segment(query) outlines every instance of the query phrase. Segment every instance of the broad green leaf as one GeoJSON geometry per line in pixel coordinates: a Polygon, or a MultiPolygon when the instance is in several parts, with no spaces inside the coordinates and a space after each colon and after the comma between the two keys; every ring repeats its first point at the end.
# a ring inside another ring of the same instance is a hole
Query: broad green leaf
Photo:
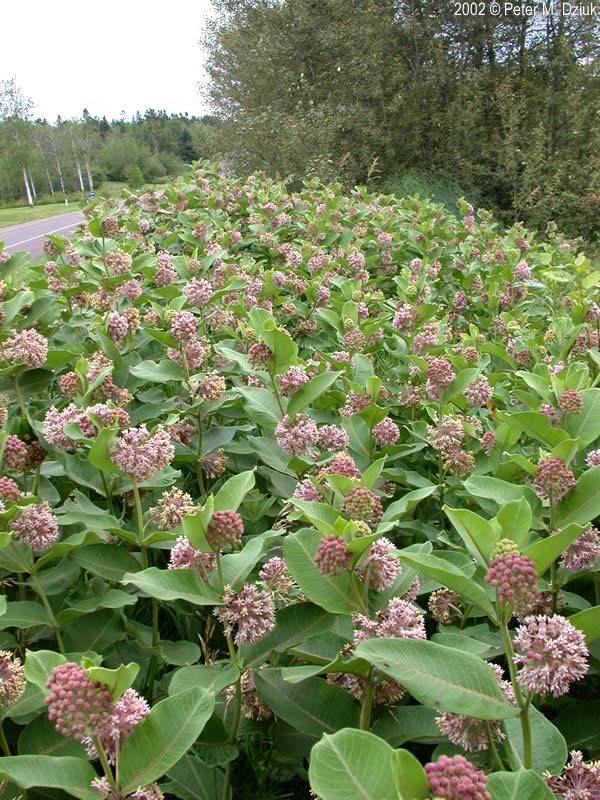
{"type": "Polygon", "coordinates": [[[403,685],[421,703],[432,708],[484,719],[506,719],[517,716],[519,710],[509,703],[501,691],[490,665],[477,656],[440,645],[430,641],[413,639],[373,639],[360,642],[355,651],[356,656],[364,659],[403,685]]]}
{"type": "Polygon", "coordinates": [[[436,485],[432,485],[410,491],[401,498],[388,506],[385,511],[382,520],[383,523],[395,520],[408,513],[421,501],[432,495],[437,489],[436,485]]]}
{"type": "Polygon", "coordinates": [[[563,528],[572,523],[584,525],[600,515],[600,465],[585,471],[579,478],[575,487],[571,489],[559,504],[556,514],[555,523],[556,528],[563,528]]]}
{"type": "Polygon", "coordinates": [[[533,770],[520,769],[516,772],[497,772],[490,775],[487,781],[487,788],[491,795],[493,800],[554,800],[555,796],[541,777],[533,770]]]}
{"type": "Polygon", "coordinates": [[[221,800],[223,793],[224,774],[222,770],[215,767],[209,767],[197,757],[192,755],[185,755],[167,771],[167,775],[173,783],[176,790],[173,794],[186,800],[221,800]]]}
{"type": "Polygon", "coordinates": [[[468,478],[464,483],[464,487],[469,494],[475,497],[479,497],[492,500],[502,507],[511,501],[523,498],[528,502],[531,507],[533,512],[540,506],[540,501],[533,489],[529,486],[512,484],[503,480],[487,476],[474,475],[468,478]]]}
{"type": "Polygon", "coordinates": [[[454,397],[458,395],[462,395],[467,387],[476,380],[477,377],[480,372],[479,368],[475,367],[461,370],[447,388],[443,391],[443,397],[445,401],[449,401],[454,397]]]}
{"type": "Polygon", "coordinates": [[[280,537],[280,533],[273,531],[267,531],[250,538],[240,552],[228,554],[221,556],[221,566],[225,584],[237,589],[254,568],[257,562],[262,556],[272,541],[280,537]]]}
{"type": "Polygon", "coordinates": [[[51,625],[50,620],[44,606],[40,603],[29,601],[15,601],[8,602],[6,612],[0,618],[0,630],[4,630],[11,627],[26,629],[40,625],[51,625]]]}
{"type": "Polygon", "coordinates": [[[272,432],[281,419],[282,415],[273,392],[263,388],[257,387],[243,387],[236,387],[238,392],[244,399],[244,408],[249,418],[255,423],[266,430],[272,432]]]}
{"type": "Polygon", "coordinates": [[[255,474],[254,470],[250,470],[238,474],[227,480],[219,490],[214,499],[214,511],[230,510],[236,511],[255,484],[255,474]]]}
{"type": "Polygon", "coordinates": [[[254,644],[241,646],[241,652],[246,666],[253,667],[259,666],[267,660],[271,651],[284,652],[289,648],[306,641],[316,635],[330,630],[333,623],[332,617],[322,608],[311,603],[298,603],[279,609],[276,614],[276,626],[272,632],[254,644]]]}
{"type": "Polygon", "coordinates": [[[198,687],[204,690],[217,694],[237,681],[240,673],[238,668],[230,662],[223,662],[213,665],[195,665],[183,667],[175,671],[169,685],[169,695],[174,695],[182,692],[189,688],[198,687]]]}
{"type": "Polygon", "coordinates": [[[597,723],[600,713],[600,700],[585,699],[579,702],[571,702],[557,714],[553,722],[566,739],[569,750],[597,750],[600,746],[600,728],[597,723]]]}
{"type": "Polygon", "coordinates": [[[600,638],[600,605],[598,605],[579,612],[569,617],[569,621],[577,628],[583,632],[588,644],[600,638]]]}
{"type": "Polygon", "coordinates": [[[157,383],[163,383],[171,381],[181,382],[185,377],[183,369],[173,361],[165,359],[157,363],[152,361],[144,361],[130,368],[130,372],[133,376],[146,381],[157,383]]]}
{"type": "Polygon", "coordinates": [[[507,538],[513,541],[521,548],[527,540],[532,521],[532,512],[529,504],[522,496],[520,499],[511,501],[500,508],[496,518],[502,529],[502,537],[507,538]]]}
{"type": "Polygon", "coordinates": [[[566,439],[570,438],[567,432],[552,425],[547,415],[540,412],[528,412],[498,413],[498,419],[508,425],[524,432],[547,447],[553,447],[566,439]]]}
{"type": "Polygon", "coordinates": [[[445,740],[445,736],[441,733],[435,721],[436,711],[421,705],[409,705],[405,706],[396,706],[386,710],[384,715],[378,716],[372,726],[372,732],[385,740],[394,747],[398,747],[409,741],[424,743],[438,743],[445,740]]]}
{"type": "Polygon", "coordinates": [[[55,667],[65,662],[66,658],[59,653],[51,651],[43,650],[35,651],[27,650],[24,668],[24,673],[27,680],[35,685],[44,692],[47,692],[46,685],[50,674],[55,667]]]}
{"type": "Polygon", "coordinates": [[[87,670],[90,679],[105,684],[111,691],[115,701],[119,699],[127,689],[132,686],[139,672],[139,665],[135,663],[130,663],[126,665],[121,664],[116,669],[110,669],[96,665],[91,662],[89,663],[83,663],[87,670]]]}
{"type": "Polygon", "coordinates": [[[566,419],[565,427],[572,437],[580,439],[580,448],[584,448],[596,441],[600,434],[600,388],[589,388],[581,391],[581,395],[583,399],[583,407],[582,411],[576,414],[569,414],[566,419]]]}
{"type": "Polygon", "coordinates": [[[332,735],[324,735],[312,749],[310,757],[309,776],[310,786],[314,793],[324,800],[400,800],[396,786],[394,752],[391,747],[381,739],[367,731],[355,730],[342,730],[332,735]]]}
{"type": "Polygon", "coordinates": [[[298,730],[317,737],[325,733],[331,733],[345,727],[358,727],[360,711],[359,706],[346,691],[329,683],[321,678],[313,677],[296,684],[285,681],[278,669],[267,668],[254,672],[254,681],[258,692],[277,717],[281,718],[298,730]]]}
{"type": "Polygon", "coordinates": [[[0,775],[25,790],[34,788],[62,790],[82,800],[98,800],[98,792],[91,787],[91,782],[99,776],[88,761],[82,758],[66,757],[56,757],[44,755],[21,755],[0,758],[0,775]]]}
{"type": "Polygon", "coordinates": [[[121,470],[112,460],[110,456],[110,451],[116,437],[116,432],[111,429],[102,429],[91,445],[88,455],[89,462],[101,471],[111,473],[121,474],[121,470]]]}
{"type": "Polygon", "coordinates": [[[111,581],[120,582],[126,572],[132,572],[138,570],[140,566],[135,557],[121,546],[110,544],[94,544],[76,549],[70,553],[70,558],[87,571],[111,581]]]}
{"type": "Polygon", "coordinates": [[[490,559],[497,543],[498,537],[489,521],[467,509],[453,509],[444,505],[443,509],[463,540],[469,552],[480,564],[485,565],[490,559]]]}
{"type": "Polygon", "coordinates": [[[306,383],[292,395],[289,401],[287,411],[290,418],[294,418],[298,413],[302,411],[314,401],[326,393],[336,381],[343,373],[339,372],[327,371],[317,375],[306,383]]]}
{"type": "Polygon", "coordinates": [[[87,760],[85,748],[81,743],[65,737],[56,730],[53,724],[45,714],[36,717],[28,724],[19,737],[18,748],[19,755],[71,756],[87,760]]]}
{"type": "Polygon", "coordinates": [[[362,588],[357,578],[347,573],[336,576],[327,575],[321,572],[314,562],[314,556],[321,537],[316,531],[305,529],[297,533],[287,535],[284,540],[284,556],[290,574],[298,584],[309,600],[332,613],[341,614],[350,614],[363,609],[359,594],[362,588]]]}
{"type": "Polygon", "coordinates": [[[496,621],[496,611],[486,591],[471,578],[464,574],[460,569],[449,562],[434,555],[401,551],[399,554],[400,558],[411,566],[418,572],[433,578],[445,587],[453,589],[461,596],[486,612],[492,621],[496,621]]]}
{"type": "MultiPolygon", "coordinates": [[[[529,716],[532,740],[532,769],[541,774],[548,771],[554,774],[560,774],[567,759],[567,745],[561,732],[539,711],[532,705],[529,705],[529,716]]],[[[511,719],[504,722],[505,729],[507,734],[506,749],[514,770],[524,767],[522,730],[520,720],[516,719],[511,719]]]]}
{"type": "Polygon", "coordinates": [[[315,501],[308,501],[291,498],[289,502],[301,511],[305,519],[309,522],[322,533],[328,535],[337,531],[336,524],[340,517],[338,511],[328,504],[315,501]]]}
{"type": "Polygon", "coordinates": [[[583,526],[572,523],[562,530],[534,543],[524,550],[523,554],[529,557],[534,561],[538,575],[542,575],[549,569],[551,565],[580,534],[584,530],[583,526]]]}
{"type": "Polygon", "coordinates": [[[425,770],[415,755],[404,749],[398,749],[393,752],[392,761],[394,769],[396,786],[400,798],[410,798],[410,800],[428,800],[429,796],[429,784],[425,770]]]}
{"type": "Polygon", "coordinates": [[[132,584],[145,593],[152,597],[165,601],[181,599],[196,605],[214,605],[220,603],[219,597],[213,589],[202,579],[197,571],[192,569],[168,569],[162,570],[155,567],[150,568],[136,573],[126,573],[120,581],[124,584],[132,584]]]}
{"type": "Polygon", "coordinates": [[[157,703],[150,712],[134,729],[123,745],[119,760],[119,780],[122,793],[126,795],[135,791],[138,787],[147,785],[163,776],[188,750],[199,736],[214,710],[215,700],[213,695],[199,688],[192,688],[157,703]]]}

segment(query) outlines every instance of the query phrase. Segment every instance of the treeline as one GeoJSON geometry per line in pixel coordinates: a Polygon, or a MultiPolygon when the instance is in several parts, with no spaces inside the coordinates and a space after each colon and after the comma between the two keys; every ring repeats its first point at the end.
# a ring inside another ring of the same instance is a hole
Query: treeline
{"type": "Polygon", "coordinates": [[[15,80],[0,82],[0,203],[22,200],[31,204],[42,199],[61,201],[64,196],[94,190],[103,180],[126,181],[135,186],[181,172],[194,159],[211,157],[215,150],[216,131],[213,117],[196,118],[185,115],[169,115],[162,111],[149,110],[130,119],[109,120],[91,116],[85,108],[81,118],[64,120],[59,117],[54,123],[32,117],[33,102],[21,93],[15,80]]]}
{"type": "Polygon", "coordinates": [[[600,16],[563,15],[561,4],[556,2],[553,15],[478,16],[472,12],[478,5],[430,0],[212,0],[217,13],[206,35],[212,103],[222,122],[222,144],[232,162],[244,170],[262,169],[273,175],[312,175],[351,182],[379,181],[389,189],[409,171],[455,182],[508,221],[521,219],[540,228],[553,219],[568,232],[593,238],[599,231],[600,212],[600,16]]]}

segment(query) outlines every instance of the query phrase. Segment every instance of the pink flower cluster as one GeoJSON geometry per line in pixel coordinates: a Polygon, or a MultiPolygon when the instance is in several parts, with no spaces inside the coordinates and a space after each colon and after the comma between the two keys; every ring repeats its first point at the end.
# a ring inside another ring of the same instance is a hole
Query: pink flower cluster
{"type": "Polygon", "coordinates": [[[39,368],[45,363],[48,350],[48,342],[46,338],[40,334],[34,329],[29,329],[21,331],[13,330],[3,346],[3,356],[12,364],[23,364],[28,368],[39,368]]]}
{"type": "Polygon", "coordinates": [[[491,796],[486,787],[486,775],[469,762],[464,756],[458,755],[452,757],[441,755],[436,762],[431,762],[425,765],[425,770],[429,784],[430,793],[433,798],[444,798],[444,800],[492,800],[491,796]]]}
{"type": "Polygon", "coordinates": [[[307,415],[302,413],[297,415],[294,424],[287,414],[280,423],[279,422],[275,430],[275,435],[278,446],[290,455],[305,455],[316,445],[319,439],[318,429],[316,423],[307,415]]]}
{"type": "Polygon", "coordinates": [[[390,599],[386,608],[377,612],[375,621],[361,614],[352,615],[355,628],[353,640],[355,644],[367,639],[378,638],[407,638],[426,639],[426,634],[423,615],[421,611],[408,600],[395,597],[390,599]]]}
{"type": "Polygon", "coordinates": [[[135,428],[130,428],[124,431],[116,440],[111,450],[111,458],[120,469],[138,483],[146,481],[155,473],[166,467],[171,461],[174,455],[174,449],[167,431],[161,426],[151,435],[144,424],[135,428]]]}
{"type": "Polygon", "coordinates": [[[485,578],[486,582],[496,589],[499,604],[509,604],[518,616],[535,602],[538,594],[536,569],[533,560],[527,556],[512,551],[497,556],[490,562],[485,578]]]}
{"type": "Polygon", "coordinates": [[[574,475],[572,471],[561,458],[557,457],[541,458],[538,463],[535,477],[533,481],[533,485],[541,496],[549,499],[551,503],[559,503],[566,493],[575,486],[576,482],[574,475]]]}
{"type": "Polygon", "coordinates": [[[331,534],[322,538],[320,541],[315,554],[314,561],[319,570],[325,574],[333,576],[337,575],[347,569],[350,561],[351,554],[346,542],[342,537],[335,534],[331,534]]]}
{"type": "Polygon", "coordinates": [[[12,520],[11,525],[14,535],[20,542],[28,546],[35,553],[45,552],[56,542],[59,536],[59,528],[57,520],[48,503],[44,502],[27,506],[21,509],[17,517],[12,520]]]}
{"type": "Polygon", "coordinates": [[[235,643],[239,645],[246,644],[252,644],[260,640],[270,633],[275,627],[275,608],[273,599],[270,593],[262,590],[253,584],[245,584],[239,593],[227,586],[223,600],[223,605],[216,608],[213,613],[224,626],[226,635],[230,635],[235,631],[235,643]]]}

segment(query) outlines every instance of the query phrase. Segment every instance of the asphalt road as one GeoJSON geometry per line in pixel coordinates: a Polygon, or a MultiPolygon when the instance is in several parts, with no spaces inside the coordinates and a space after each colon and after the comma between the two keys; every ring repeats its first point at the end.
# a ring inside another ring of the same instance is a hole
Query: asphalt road
{"type": "Polygon", "coordinates": [[[26,251],[30,253],[32,259],[39,259],[43,254],[43,243],[48,233],[60,233],[66,235],[85,219],[80,210],[72,212],[2,228],[0,228],[0,241],[5,241],[4,252],[13,253],[20,251],[26,251]]]}

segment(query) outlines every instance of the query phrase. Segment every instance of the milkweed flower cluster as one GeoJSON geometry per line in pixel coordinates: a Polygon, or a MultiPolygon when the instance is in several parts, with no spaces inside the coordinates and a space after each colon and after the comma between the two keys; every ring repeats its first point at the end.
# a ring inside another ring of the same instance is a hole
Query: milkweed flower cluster
{"type": "Polygon", "coordinates": [[[361,521],[365,522],[370,525],[378,523],[384,515],[380,498],[369,489],[363,486],[356,486],[350,490],[344,498],[340,511],[345,516],[352,520],[361,521]]]}
{"type": "Polygon", "coordinates": [[[566,548],[561,557],[560,563],[562,567],[574,571],[591,569],[600,555],[600,532],[595,527],[591,527],[579,535],[572,544],[566,548]]]}
{"type": "Polygon", "coordinates": [[[48,351],[48,340],[34,329],[29,329],[21,331],[13,330],[2,348],[4,357],[11,364],[22,364],[28,368],[39,368],[45,363],[48,351]]]}
{"type": "Polygon", "coordinates": [[[206,533],[206,538],[213,551],[229,550],[240,545],[244,531],[243,521],[239,513],[231,510],[214,511],[207,528],[206,533]]]}
{"type": "Polygon", "coordinates": [[[350,561],[351,554],[346,542],[342,537],[335,534],[331,534],[322,538],[320,541],[315,554],[314,560],[319,570],[325,574],[335,576],[347,569],[350,561]]]}
{"type": "Polygon", "coordinates": [[[28,546],[35,553],[41,553],[47,551],[57,540],[59,536],[59,528],[57,520],[50,508],[48,502],[44,502],[24,507],[12,521],[11,525],[14,536],[22,543],[28,546]]]}
{"type": "MultiPolygon", "coordinates": [[[[118,701],[112,707],[109,714],[96,729],[95,734],[111,764],[115,764],[117,754],[130,734],[140,721],[146,717],[150,711],[148,703],[132,688],[126,690],[118,701]]],[[[95,744],[90,737],[86,737],[81,741],[86,747],[87,755],[92,758],[98,758],[98,753],[95,744]]]]}
{"type": "Polygon", "coordinates": [[[252,644],[259,641],[271,632],[275,627],[275,607],[273,599],[270,593],[259,588],[253,584],[245,584],[239,592],[234,591],[231,587],[226,587],[222,605],[216,608],[213,613],[224,626],[225,634],[230,636],[235,632],[234,640],[237,645],[252,644]]]}
{"type": "Polygon", "coordinates": [[[561,458],[557,457],[541,458],[538,463],[535,477],[533,481],[533,485],[541,496],[547,498],[554,503],[559,503],[567,492],[576,485],[576,481],[573,472],[565,463],[561,458]]]}
{"type": "Polygon", "coordinates": [[[111,458],[120,469],[138,483],[148,480],[155,473],[168,466],[174,455],[174,449],[168,433],[164,428],[160,427],[151,435],[144,424],[136,428],[129,428],[120,435],[111,449],[111,458]]]}
{"type": "Polygon", "coordinates": [[[464,756],[458,755],[452,757],[441,755],[436,762],[431,762],[425,765],[425,770],[432,798],[442,798],[446,800],[493,800],[486,787],[487,778],[485,774],[469,762],[464,756]]]}
{"type": "Polygon", "coordinates": [[[540,615],[526,617],[517,631],[514,640],[515,654],[514,663],[521,666],[517,680],[528,690],[557,697],[568,693],[572,684],[585,676],[588,669],[589,657],[583,633],[574,627],[570,621],[559,615],[546,616],[540,615]]]}
{"type": "Polygon", "coordinates": [[[201,551],[194,547],[186,537],[182,535],[177,537],[175,544],[170,552],[168,569],[195,569],[199,571],[202,579],[207,580],[210,573],[216,566],[216,554],[201,551]]]}
{"type": "Polygon", "coordinates": [[[570,754],[570,760],[558,777],[547,772],[544,776],[547,784],[555,796],[569,800],[600,800],[600,762],[584,763],[582,752],[573,750],[570,754]]]}
{"type": "Polygon", "coordinates": [[[193,514],[196,508],[190,495],[174,487],[163,493],[159,499],[157,505],[150,510],[150,517],[157,526],[159,530],[167,530],[179,526],[185,516],[193,514]]]}
{"type": "Polygon", "coordinates": [[[430,595],[428,602],[428,608],[434,620],[443,624],[448,625],[457,619],[461,618],[464,612],[464,609],[462,601],[456,592],[447,588],[441,588],[430,595]]]}
{"type": "Polygon", "coordinates": [[[511,551],[504,554],[497,555],[490,563],[485,578],[486,582],[496,589],[499,604],[509,604],[517,614],[521,612],[534,602],[538,593],[537,584],[537,575],[534,562],[530,557],[511,551]]]}
{"type": "Polygon", "coordinates": [[[24,669],[20,659],[8,651],[0,650],[0,707],[4,708],[15,703],[21,696],[25,690],[26,682],[24,675],[24,669]]]}
{"type": "Polygon", "coordinates": [[[309,417],[305,414],[298,414],[294,423],[287,414],[277,425],[275,431],[275,435],[278,446],[290,455],[305,455],[317,444],[319,437],[318,429],[316,423],[309,417]]]}
{"type": "Polygon", "coordinates": [[[423,613],[412,603],[407,600],[395,597],[391,599],[385,609],[378,611],[374,620],[360,614],[353,615],[353,622],[355,627],[353,640],[355,644],[366,639],[379,638],[407,638],[426,639],[426,634],[423,613]]]}
{"type": "Polygon", "coordinates": [[[371,544],[364,558],[357,568],[357,574],[372,588],[376,591],[382,591],[392,586],[401,571],[401,567],[399,559],[393,555],[394,546],[390,540],[385,537],[381,537],[371,544]]]}
{"type": "Polygon", "coordinates": [[[47,683],[49,693],[45,699],[48,710],[48,717],[54,724],[57,731],[66,737],[81,741],[88,737],[96,735],[110,715],[113,705],[112,694],[107,686],[97,681],[92,681],[83,667],[72,662],[66,662],[55,667],[52,671],[47,683]]]}

